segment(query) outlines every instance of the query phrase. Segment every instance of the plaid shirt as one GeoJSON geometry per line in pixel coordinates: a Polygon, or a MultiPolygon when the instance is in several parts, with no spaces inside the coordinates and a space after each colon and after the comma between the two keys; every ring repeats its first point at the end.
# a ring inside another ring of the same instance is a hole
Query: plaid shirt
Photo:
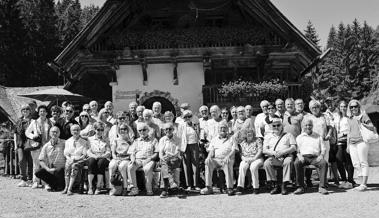
{"type": "Polygon", "coordinates": [[[65,140],[58,139],[57,143],[52,144],[51,140],[45,144],[42,148],[39,156],[39,160],[45,162],[49,167],[58,168],[64,168],[65,166],[66,159],[64,155],[65,144],[65,140]]]}
{"type": "Polygon", "coordinates": [[[137,138],[139,139],[135,140],[131,147],[129,148],[129,152],[132,156],[134,154],[137,160],[138,159],[145,159],[152,156],[155,153],[159,152],[159,148],[157,139],[154,138],[152,139],[148,137],[147,139],[137,138]]]}

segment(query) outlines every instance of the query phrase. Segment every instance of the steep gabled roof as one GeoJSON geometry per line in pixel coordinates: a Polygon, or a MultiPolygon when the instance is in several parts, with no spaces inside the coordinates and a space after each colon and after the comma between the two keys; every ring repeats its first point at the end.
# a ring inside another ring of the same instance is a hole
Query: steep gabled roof
{"type": "MultiPolygon", "coordinates": [[[[135,15],[136,5],[145,0],[107,0],[97,14],[88,24],[55,59],[55,62],[67,70],[71,64],[67,64],[77,57],[80,50],[89,48],[93,44],[105,33],[112,27],[120,23],[131,13],[135,15]]],[[[269,0],[241,0],[236,3],[252,17],[263,24],[276,31],[278,34],[286,39],[296,39],[292,42],[303,49],[311,60],[321,54],[320,49],[304,36],[269,0]]]]}

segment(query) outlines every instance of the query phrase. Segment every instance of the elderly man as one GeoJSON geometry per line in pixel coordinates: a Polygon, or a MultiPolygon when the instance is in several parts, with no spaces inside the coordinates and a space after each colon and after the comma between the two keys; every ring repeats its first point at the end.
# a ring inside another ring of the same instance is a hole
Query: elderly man
{"type": "Polygon", "coordinates": [[[54,126],[50,129],[50,135],[51,139],[43,146],[40,153],[39,158],[41,169],[37,170],[35,174],[36,177],[41,179],[47,184],[44,188],[48,191],[58,191],[63,190],[65,186],[64,183],[64,172],[66,159],[64,155],[65,144],[64,140],[59,139],[60,132],[58,127],[54,126]]]}
{"type": "Polygon", "coordinates": [[[168,192],[169,188],[174,189],[178,188],[180,184],[180,166],[182,157],[180,151],[181,141],[178,137],[173,134],[174,129],[174,125],[171,123],[164,123],[163,128],[165,135],[159,141],[159,156],[161,163],[161,171],[163,184],[160,186],[164,186],[160,196],[162,198],[168,197],[168,192]]]}
{"type": "Polygon", "coordinates": [[[152,106],[153,115],[152,118],[153,122],[159,126],[162,127],[163,123],[163,115],[161,113],[162,107],[160,102],[154,102],[152,106]]]}
{"type": "Polygon", "coordinates": [[[295,111],[298,113],[303,115],[304,116],[308,114],[308,112],[304,111],[305,104],[304,103],[303,99],[299,99],[301,98],[295,100],[295,111]]]}
{"type": "Polygon", "coordinates": [[[275,114],[280,118],[283,118],[283,116],[286,110],[285,107],[285,102],[281,99],[277,99],[275,102],[276,110],[277,110],[275,114]]]}
{"type": "Polygon", "coordinates": [[[206,187],[201,190],[200,194],[205,195],[213,193],[212,182],[212,177],[214,169],[220,168],[224,171],[226,179],[227,187],[227,192],[229,196],[234,195],[233,186],[233,170],[235,150],[238,149],[234,138],[228,135],[228,123],[222,120],[218,126],[218,136],[212,139],[210,143],[208,156],[205,162],[205,171],[206,187]]]}
{"type": "Polygon", "coordinates": [[[300,194],[304,193],[304,167],[308,165],[313,165],[320,169],[319,177],[320,175],[319,193],[324,194],[328,194],[328,192],[325,188],[326,184],[326,180],[328,163],[324,159],[324,157],[326,150],[324,142],[321,136],[313,131],[313,122],[310,118],[303,121],[303,133],[299,135],[296,139],[297,143],[297,158],[294,164],[296,172],[296,182],[298,187],[294,194],[300,194]]]}
{"type": "Polygon", "coordinates": [[[268,133],[264,138],[263,153],[268,157],[264,163],[264,168],[266,172],[267,182],[273,183],[274,187],[270,193],[273,194],[279,194],[280,192],[284,195],[288,194],[286,187],[287,183],[291,180],[291,164],[293,160],[292,154],[296,149],[296,142],[294,136],[290,133],[285,133],[283,130],[282,122],[280,118],[274,118],[271,123],[272,133],[268,133]],[[276,171],[276,167],[283,167],[283,182],[278,180],[276,171]]]}
{"type": "Polygon", "coordinates": [[[108,115],[107,121],[111,123],[113,126],[116,122],[116,118],[115,120],[113,112],[114,107],[112,102],[111,101],[107,101],[104,105],[104,107],[109,113],[109,117],[108,115]]]}
{"type": "Polygon", "coordinates": [[[189,110],[190,108],[190,107],[189,103],[185,103],[187,102],[183,103],[180,106],[180,110],[181,116],[178,116],[175,121],[175,123],[181,124],[184,123],[184,118],[183,120],[182,115],[185,110],[189,110]]]}
{"type": "Polygon", "coordinates": [[[133,103],[132,101],[129,105],[130,121],[130,125],[129,123],[130,126],[134,121],[138,119],[137,112],[136,114],[136,109],[138,105],[137,103],[133,101],[133,103]]]}
{"type": "Polygon", "coordinates": [[[144,123],[146,123],[150,129],[149,132],[149,136],[152,137],[156,138],[158,141],[161,137],[161,130],[160,126],[153,122],[152,115],[153,117],[153,111],[148,109],[146,109],[143,111],[143,115],[144,123]]]}
{"type": "Polygon", "coordinates": [[[256,117],[252,115],[253,111],[253,109],[251,105],[246,105],[245,108],[245,112],[246,120],[245,120],[243,128],[246,129],[254,129],[255,127],[255,121],[256,117]]]}
{"type": "Polygon", "coordinates": [[[70,129],[73,124],[78,124],[78,123],[74,118],[74,110],[73,106],[67,106],[64,112],[64,115],[63,119],[59,119],[55,125],[59,127],[60,131],[60,138],[65,140],[69,139],[72,135],[71,136],[71,131],[70,129]]]}
{"type": "Polygon", "coordinates": [[[211,117],[212,118],[207,121],[207,127],[205,132],[206,138],[208,142],[211,142],[213,138],[215,138],[218,134],[218,125],[222,119],[221,118],[220,116],[221,112],[220,108],[216,105],[213,105],[210,109],[210,113],[211,117]]]}
{"type": "Polygon", "coordinates": [[[263,138],[264,134],[264,132],[265,120],[268,114],[268,108],[269,102],[266,100],[262,100],[264,101],[261,101],[260,105],[262,112],[257,115],[255,120],[254,125],[257,137],[263,138]]]}
{"type": "Polygon", "coordinates": [[[209,111],[207,106],[206,105],[202,105],[199,109],[199,112],[201,117],[199,119],[199,123],[201,139],[204,139],[204,136],[205,132],[204,132],[206,128],[208,119],[209,119],[209,111]]]}
{"type": "Polygon", "coordinates": [[[145,184],[147,192],[149,196],[153,195],[152,185],[153,175],[153,170],[155,166],[155,162],[158,157],[159,148],[157,139],[149,137],[149,127],[144,123],[139,123],[137,126],[137,130],[140,135],[140,137],[134,141],[132,145],[129,149],[130,156],[130,160],[128,168],[128,178],[130,178],[132,184],[130,193],[127,195],[131,196],[135,196],[139,194],[139,191],[137,185],[136,171],[140,168],[142,168],[144,172],[145,178],[145,184]]]}
{"type": "Polygon", "coordinates": [[[140,105],[141,106],[137,106],[136,110],[136,114],[138,118],[138,119],[133,122],[132,123],[131,127],[132,127],[136,137],[138,138],[139,136],[137,129],[137,125],[140,123],[144,123],[143,112],[145,109],[145,107],[140,105]]]}
{"type": "Polygon", "coordinates": [[[91,111],[88,113],[90,114],[92,118],[97,118],[98,116],[98,105],[97,101],[91,101],[89,104],[91,111]]]}
{"type": "Polygon", "coordinates": [[[295,103],[294,99],[290,98],[289,98],[285,100],[285,106],[286,110],[283,116],[283,124],[284,132],[290,133],[295,137],[297,137],[301,132],[301,122],[303,118],[303,115],[295,111],[295,103]]]}

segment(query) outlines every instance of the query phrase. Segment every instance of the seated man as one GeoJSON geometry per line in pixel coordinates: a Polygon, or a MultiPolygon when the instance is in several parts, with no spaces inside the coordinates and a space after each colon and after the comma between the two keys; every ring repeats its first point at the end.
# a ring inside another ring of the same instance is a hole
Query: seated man
{"type": "Polygon", "coordinates": [[[164,198],[168,197],[168,190],[169,188],[173,189],[177,189],[179,187],[180,177],[180,166],[182,158],[179,150],[181,145],[181,141],[178,137],[173,134],[174,128],[173,123],[165,123],[162,127],[166,135],[162,137],[159,142],[159,155],[161,163],[161,171],[163,183],[162,186],[164,187],[161,193],[160,198],[164,198]]]}
{"type": "Polygon", "coordinates": [[[158,156],[158,142],[156,138],[149,138],[149,127],[144,123],[137,123],[137,130],[140,136],[139,138],[135,140],[131,147],[129,149],[130,157],[130,161],[128,167],[128,178],[130,178],[132,185],[131,192],[127,195],[131,196],[135,196],[139,193],[137,185],[136,172],[137,169],[142,168],[144,172],[146,185],[147,195],[153,195],[152,184],[153,174],[153,170],[155,166],[155,161],[158,156]]]}
{"type": "Polygon", "coordinates": [[[312,165],[320,169],[320,177],[319,192],[322,194],[328,194],[328,191],[325,189],[328,163],[324,159],[324,157],[326,150],[324,142],[319,134],[313,132],[313,122],[310,118],[303,121],[303,133],[299,135],[296,139],[298,147],[297,152],[297,158],[294,164],[295,165],[297,185],[298,187],[294,194],[300,194],[304,193],[304,167],[308,165],[312,165]]]}
{"type": "Polygon", "coordinates": [[[201,195],[213,194],[212,181],[212,177],[214,169],[220,168],[224,171],[226,179],[227,187],[227,192],[229,196],[234,195],[233,186],[233,175],[234,155],[237,148],[234,138],[228,135],[228,123],[225,121],[220,121],[218,128],[218,136],[214,137],[211,141],[209,147],[209,153],[207,158],[205,161],[205,170],[206,188],[202,189],[200,193],[201,195]]]}
{"type": "Polygon", "coordinates": [[[282,120],[279,118],[274,118],[271,123],[272,133],[269,133],[264,137],[263,152],[268,158],[264,163],[264,168],[266,172],[267,181],[273,183],[274,188],[271,190],[270,194],[278,194],[281,192],[283,196],[289,193],[286,188],[286,184],[290,181],[291,171],[291,164],[293,160],[292,154],[296,149],[296,142],[294,137],[292,134],[283,132],[282,120]],[[276,167],[283,167],[283,182],[277,180],[277,176],[276,167]]]}

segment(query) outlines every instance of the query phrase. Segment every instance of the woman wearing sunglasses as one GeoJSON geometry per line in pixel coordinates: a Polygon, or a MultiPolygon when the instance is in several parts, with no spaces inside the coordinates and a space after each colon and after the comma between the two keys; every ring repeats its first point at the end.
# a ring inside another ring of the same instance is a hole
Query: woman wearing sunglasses
{"type": "MultiPolygon", "coordinates": [[[[118,126],[118,133],[116,138],[111,143],[112,159],[109,165],[109,176],[110,181],[117,170],[121,175],[123,179],[123,188],[122,195],[125,196],[127,195],[128,179],[127,172],[127,168],[129,164],[130,159],[130,155],[128,152],[129,148],[132,144],[132,140],[129,136],[130,131],[132,131],[126,123],[123,123],[118,126]]],[[[110,191],[110,195],[116,195],[116,188],[112,185],[112,190],[110,191]]]]}
{"type": "Polygon", "coordinates": [[[109,141],[112,142],[116,140],[119,135],[119,130],[121,125],[127,125],[128,131],[127,130],[130,140],[134,141],[135,135],[133,129],[128,125],[130,122],[130,113],[125,111],[118,111],[116,114],[116,122],[111,128],[108,135],[109,135],[109,141]]]}
{"type": "Polygon", "coordinates": [[[183,115],[184,123],[180,125],[179,129],[180,129],[182,143],[181,147],[181,151],[184,152],[183,161],[183,165],[186,181],[187,189],[200,190],[199,183],[200,172],[199,169],[199,126],[193,122],[193,116],[192,111],[188,110],[184,110],[183,115]]]}
{"type": "Polygon", "coordinates": [[[360,178],[361,182],[360,186],[357,187],[353,190],[361,191],[365,191],[367,188],[367,182],[369,173],[368,154],[369,148],[369,144],[364,141],[361,132],[361,128],[365,128],[372,131],[373,133],[376,131],[375,128],[367,114],[362,111],[360,102],[356,100],[351,100],[348,105],[347,115],[350,119],[349,120],[349,132],[347,135],[347,140],[348,148],[354,168],[358,171],[358,177],[360,178]]]}
{"type": "Polygon", "coordinates": [[[79,120],[80,132],[80,136],[83,136],[81,137],[86,138],[94,135],[95,134],[95,130],[93,128],[93,124],[92,120],[90,116],[86,111],[82,111],[79,116],[79,120]]]}
{"type": "Polygon", "coordinates": [[[110,147],[109,142],[105,136],[104,137],[105,125],[103,122],[95,122],[94,127],[96,134],[93,136],[88,138],[89,144],[89,148],[86,154],[89,156],[88,163],[88,194],[90,195],[94,194],[93,189],[93,181],[96,174],[97,177],[97,186],[95,194],[99,194],[102,186],[103,181],[103,177],[105,173],[105,170],[109,163],[109,159],[111,156],[111,151],[110,147]]]}
{"type": "Polygon", "coordinates": [[[104,108],[100,110],[98,114],[98,122],[100,122],[104,124],[104,129],[103,136],[106,138],[110,137],[109,136],[109,132],[112,126],[113,126],[108,120],[110,113],[107,109],[104,108]]]}

